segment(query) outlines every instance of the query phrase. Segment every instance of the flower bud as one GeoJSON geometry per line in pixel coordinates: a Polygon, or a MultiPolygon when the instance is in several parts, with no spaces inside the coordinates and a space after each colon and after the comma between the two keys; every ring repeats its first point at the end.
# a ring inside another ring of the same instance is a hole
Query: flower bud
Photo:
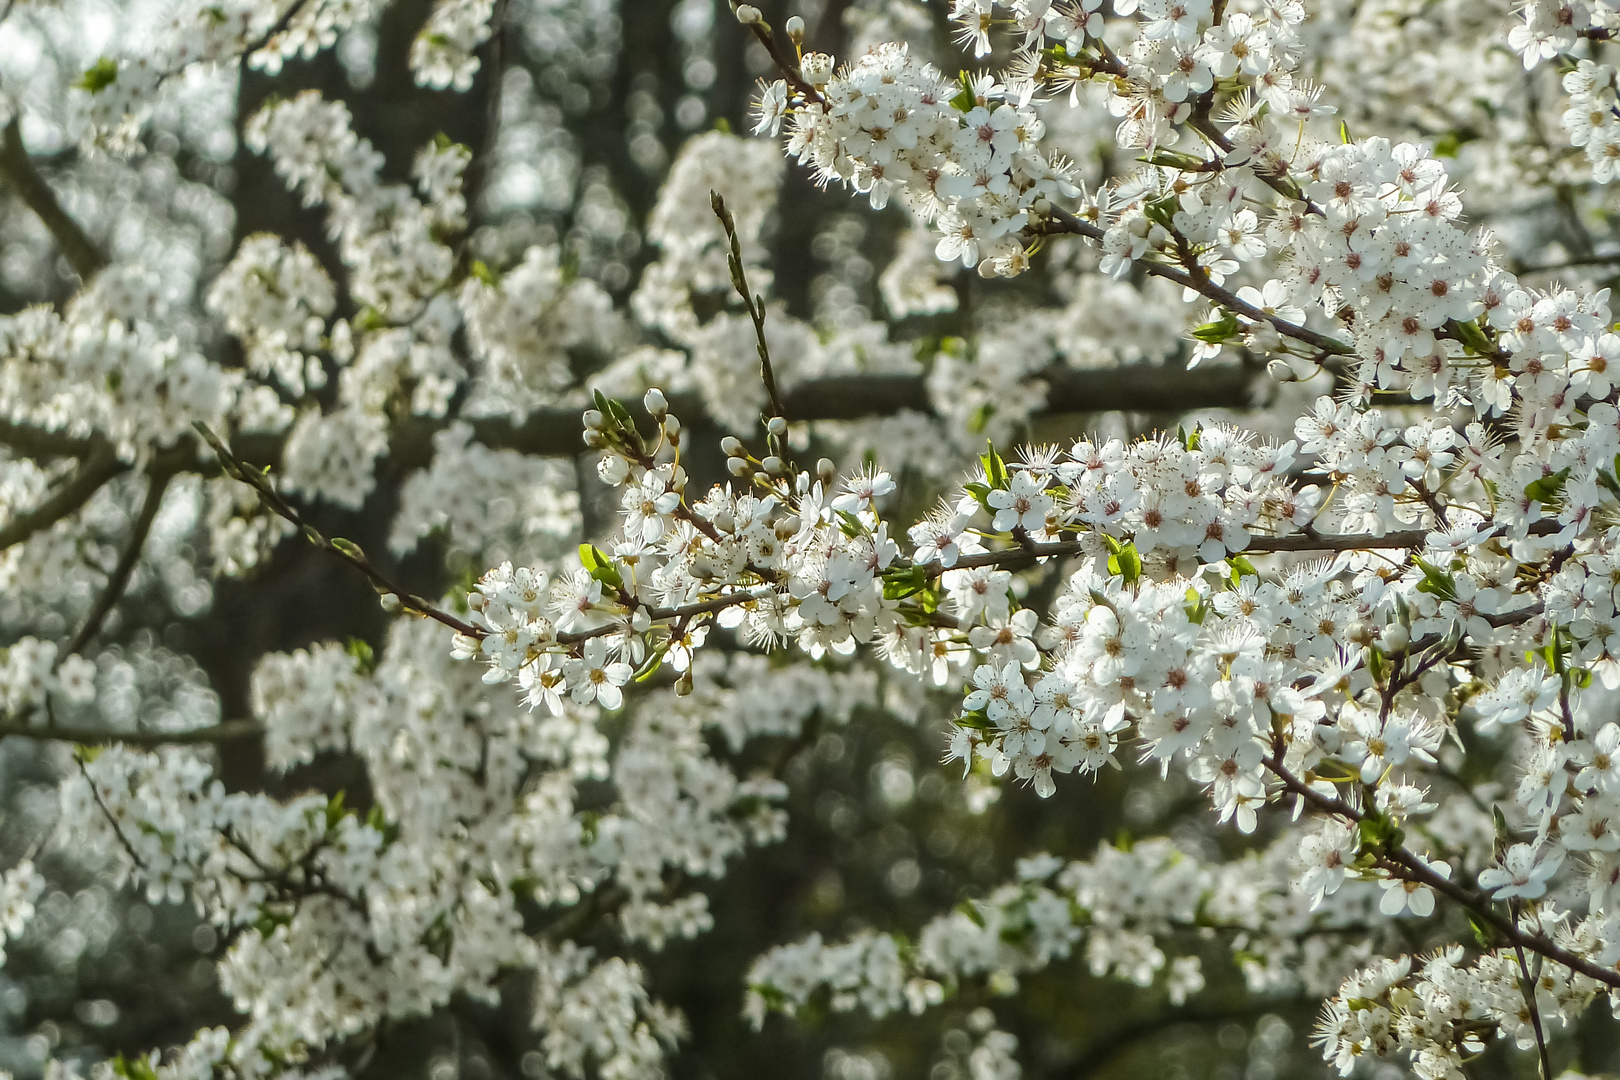
{"type": "Polygon", "coordinates": [[[752,471],[750,463],[745,459],[737,457],[732,457],[727,459],[727,467],[729,472],[734,476],[741,477],[747,475],[752,471]]]}
{"type": "Polygon", "coordinates": [[[784,28],[791,41],[797,46],[802,44],[805,31],[805,21],[800,15],[793,15],[786,20],[784,28]]]}
{"type": "Polygon", "coordinates": [[[825,485],[829,485],[836,479],[837,473],[836,467],[830,459],[823,457],[817,461],[817,477],[825,485]]]}
{"type": "Polygon", "coordinates": [[[762,13],[759,8],[749,4],[740,4],[735,9],[735,15],[739,23],[743,25],[753,25],[762,22],[762,13]]]}
{"type": "Polygon", "coordinates": [[[380,604],[384,611],[390,614],[397,614],[402,610],[403,605],[398,595],[393,593],[380,593],[379,598],[380,604]]]}
{"type": "Polygon", "coordinates": [[[773,528],[774,532],[778,539],[783,540],[789,539],[799,531],[801,524],[799,517],[795,515],[787,515],[776,521],[773,528]]]}
{"type": "Polygon", "coordinates": [[[690,669],[681,675],[675,684],[674,689],[677,696],[685,697],[691,694],[693,687],[693,681],[690,669]]]}
{"type": "Polygon", "coordinates": [[[684,493],[687,485],[688,477],[684,468],[680,466],[676,466],[672,474],[668,489],[677,493],[684,493]]]}
{"type": "Polygon", "coordinates": [[[726,436],[721,441],[720,446],[723,452],[729,457],[739,457],[743,455],[744,448],[740,440],[733,436],[726,436]]]}
{"type": "Polygon", "coordinates": [[[1406,627],[1397,622],[1386,626],[1379,638],[1380,647],[1387,653],[1398,653],[1404,651],[1410,643],[1410,632],[1406,627]]]}
{"type": "Polygon", "coordinates": [[[834,58],[826,53],[812,52],[804,54],[800,61],[801,74],[808,83],[817,87],[826,85],[830,80],[834,70],[834,58]]]}
{"type": "Polygon", "coordinates": [[[732,533],[735,529],[735,516],[728,510],[722,509],[711,519],[716,529],[724,533],[732,533]]]}
{"type": "Polygon", "coordinates": [[[595,409],[585,410],[582,418],[584,426],[587,430],[598,431],[603,429],[605,421],[604,414],[600,411],[595,409]]]}
{"type": "Polygon", "coordinates": [[[645,607],[637,607],[631,618],[631,628],[638,633],[645,633],[651,628],[652,622],[650,615],[645,607]]]}
{"type": "Polygon", "coordinates": [[[621,484],[629,477],[629,463],[622,457],[616,454],[603,456],[598,465],[599,477],[610,486],[617,486],[621,484]]]}
{"type": "Polygon", "coordinates": [[[587,429],[583,435],[583,441],[587,447],[595,449],[600,449],[606,446],[607,442],[605,437],[601,431],[594,429],[587,429]]]}
{"type": "Polygon", "coordinates": [[[681,424],[677,417],[673,415],[665,415],[663,419],[662,426],[666,435],[671,436],[677,435],[681,429],[681,424]]]}
{"type": "Polygon", "coordinates": [[[487,603],[486,598],[482,593],[474,591],[468,594],[467,603],[470,610],[477,611],[482,611],[487,603]]]}
{"type": "Polygon", "coordinates": [[[767,424],[767,429],[770,435],[780,437],[786,434],[787,430],[787,421],[782,416],[775,416],[770,418],[767,424]]]}
{"type": "Polygon", "coordinates": [[[649,388],[644,397],[644,407],[649,414],[656,418],[661,418],[668,410],[668,403],[664,394],[657,388],[649,388]]]}
{"type": "Polygon", "coordinates": [[[763,459],[761,463],[762,469],[767,473],[773,475],[777,475],[784,471],[784,465],[782,461],[778,456],[770,455],[763,459]]]}

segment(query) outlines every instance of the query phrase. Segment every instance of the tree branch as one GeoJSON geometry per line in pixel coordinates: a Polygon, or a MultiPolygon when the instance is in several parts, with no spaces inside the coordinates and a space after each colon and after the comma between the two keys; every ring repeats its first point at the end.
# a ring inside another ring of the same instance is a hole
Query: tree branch
{"type": "Polygon", "coordinates": [[[116,565],[82,626],[59,656],[64,657],[81,651],[99,630],[105,619],[124,594],[168,487],[176,471],[171,465],[155,463],[148,471],[148,485],[145,497],[116,565]]]}
{"type": "Polygon", "coordinates": [[[94,437],[79,438],[60,431],[54,431],[0,419],[0,444],[28,457],[87,457],[98,442],[94,437]]]}
{"type": "Polygon", "coordinates": [[[33,739],[70,742],[88,745],[119,743],[142,746],[189,745],[235,741],[260,736],[264,731],[263,725],[255,721],[239,720],[193,729],[176,731],[142,730],[126,731],[55,724],[36,726],[20,722],[0,722],[0,739],[13,736],[33,739]]]}
{"type": "MultiPolygon", "coordinates": [[[[1309,344],[1313,349],[1333,355],[1354,356],[1356,352],[1350,345],[1276,316],[1241,300],[1235,293],[1213,282],[1192,256],[1185,239],[1177,235],[1176,240],[1182,267],[1144,259],[1136,262],[1146,273],[1177,283],[1256,323],[1270,324],[1279,334],[1309,344]]],[[[1045,233],[1078,235],[1101,243],[1106,231],[1091,222],[1082,220],[1059,208],[1054,208],[1045,233]]]]}
{"type": "Polygon", "coordinates": [[[0,551],[6,550],[79,510],[110,480],[130,467],[119,460],[110,444],[98,441],[94,444],[69,481],[33,510],[16,516],[0,530],[0,551]]]}
{"type": "Polygon", "coordinates": [[[765,333],[765,308],[763,299],[754,297],[747,283],[740,244],[733,218],[718,191],[710,189],[711,208],[721,223],[729,243],[728,264],[733,286],[747,308],[755,331],[757,352],[760,359],[762,378],[773,417],[786,416],[778,390],[765,333]]]}
{"type": "MultiPolygon", "coordinates": [[[[1205,365],[1190,370],[1174,365],[1132,364],[1109,368],[1052,367],[1037,375],[1048,385],[1046,406],[1038,415],[1123,411],[1162,413],[1212,408],[1250,408],[1256,369],[1234,364],[1205,365]]],[[[924,374],[853,373],[809,380],[780,388],[784,414],[790,421],[842,421],[884,417],[905,411],[935,414],[924,374]]],[[[578,420],[583,404],[576,408],[543,408],[516,422],[506,418],[472,419],[475,437],[486,446],[542,455],[577,454],[585,449],[578,420]]],[[[424,468],[432,458],[432,437],[445,423],[414,417],[396,426],[389,453],[392,460],[403,468],[424,468]]],[[[681,418],[686,429],[704,426],[708,417],[702,399],[695,393],[669,394],[670,411],[681,418]]],[[[280,440],[247,435],[234,440],[249,461],[279,461],[280,440]]]]}
{"type": "MultiPolygon", "coordinates": [[[[1377,865],[1393,877],[1427,886],[1473,913],[1475,917],[1492,928],[1507,944],[1534,952],[1611,988],[1620,988],[1620,970],[1600,965],[1558,945],[1539,933],[1525,931],[1514,922],[1498,913],[1489,898],[1437,873],[1411,851],[1398,845],[1385,850],[1377,865]]],[[[1262,759],[1262,764],[1282,782],[1284,788],[1322,812],[1358,823],[1366,817],[1365,813],[1340,798],[1326,796],[1301,780],[1282,764],[1280,754],[1262,759]]]]}
{"type": "Polygon", "coordinates": [[[21,199],[40,219],[55,239],[63,254],[79,277],[86,282],[109,263],[107,258],[73,218],[62,207],[54,191],[36,169],[23,144],[19,117],[13,116],[0,137],[0,176],[13,187],[21,199]]]}
{"type": "Polygon", "coordinates": [[[371,563],[359,546],[343,538],[329,539],[304,520],[302,516],[270,483],[264,473],[242,464],[207,426],[199,422],[194,426],[217,454],[224,470],[233,478],[254,488],[266,507],[292,524],[315,546],[336,556],[362,573],[382,595],[394,598],[402,610],[433,619],[461,634],[480,639],[487,635],[483,631],[436,607],[432,603],[397,584],[371,563]]]}

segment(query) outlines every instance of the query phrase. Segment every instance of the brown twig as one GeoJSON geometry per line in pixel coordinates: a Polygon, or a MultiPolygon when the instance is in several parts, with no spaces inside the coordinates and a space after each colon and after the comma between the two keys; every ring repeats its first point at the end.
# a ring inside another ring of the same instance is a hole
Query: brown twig
{"type": "MultiPolygon", "coordinates": [[[[1498,913],[1489,899],[1437,873],[1414,853],[1397,844],[1386,849],[1376,863],[1393,877],[1427,886],[1470,911],[1481,922],[1489,926],[1508,944],[1520,946],[1612,988],[1620,988],[1620,970],[1603,966],[1561,947],[1541,934],[1523,931],[1515,922],[1498,913]]],[[[1364,812],[1339,798],[1324,795],[1303,781],[1284,766],[1279,754],[1262,759],[1262,764],[1281,781],[1285,789],[1322,812],[1359,824],[1366,816],[1364,812]]]]}
{"type": "Polygon", "coordinates": [[[342,538],[329,539],[304,520],[302,516],[270,483],[266,474],[241,463],[211,429],[199,422],[194,426],[215,452],[227,475],[254,488],[267,508],[295,526],[312,545],[336,556],[363,574],[381,594],[395,598],[403,610],[432,619],[466,636],[482,639],[487,633],[446,612],[396,583],[371,563],[359,546],[342,538]]]}
{"type": "Polygon", "coordinates": [[[827,103],[824,97],[804,79],[798,64],[789,60],[783,52],[770,27],[761,20],[746,25],[767,52],[785,81],[806,100],[825,107],[827,103]]]}
{"type": "Polygon", "coordinates": [[[107,482],[128,469],[129,465],[119,460],[111,444],[98,440],[91,447],[70,479],[33,510],[17,515],[0,530],[0,551],[8,549],[81,509],[107,482]]]}
{"type": "Polygon", "coordinates": [[[55,239],[67,261],[82,280],[87,281],[108,264],[107,258],[81,227],[63,208],[54,191],[36,169],[25,148],[20,129],[20,117],[14,115],[0,136],[0,176],[14,188],[19,197],[40,219],[55,239]]]}
{"type": "Polygon", "coordinates": [[[176,471],[166,464],[155,464],[148,472],[148,486],[144,499],[119,558],[104,588],[78,631],[59,655],[59,659],[80,652],[96,634],[127,588],[169,485],[176,471]]]}
{"type": "Polygon", "coordinates": [[[732,215],[726,207],[722,196],[716,190],[710,190],[711,208],[722,224],[729,243],[728,261],[732,283],[748,310],[755,330],[757,351],[760,359],[762,376],[773,417],[786,415],[777,386],[765,333],[765,306],[763,298],[757,298],[752,294],[747,282],[740,244],[732,215]]]}
{"type": "MultiPolygon", "coordinates": [[[[1138,260],[1137,264],[1147,273],[1179,284],[1256,323],[1270,324],[1280,335],[1300,341],[1319,351],[1342,356],[1356,356],[1354,348],[1343,342],[1283,319],[1243,301],[1233,292],[1211,280],[1192,254],[1184,238],[1178,235],[1176,239],[1182,266],[1148,260],[1138,260]]],[[[1100,242],[1106,231],[1055,206],[1043,231],[1047,234],[1073,234],[1100,242]]]]}
{"type": "Polygon", "coordinates": [[[242,720],[225,722],[200,728],[175,731],[165,731],[146,729],[127,731],[69,725],[51,724],[37,726],[19,722],[0,722],[0,739],[14,737],[69,742],[85,745],[100,745],[118,743],[142,746],[189,745],[235,741],[260,736],[264,731],[263,725],[255,721],[242,720]]]}

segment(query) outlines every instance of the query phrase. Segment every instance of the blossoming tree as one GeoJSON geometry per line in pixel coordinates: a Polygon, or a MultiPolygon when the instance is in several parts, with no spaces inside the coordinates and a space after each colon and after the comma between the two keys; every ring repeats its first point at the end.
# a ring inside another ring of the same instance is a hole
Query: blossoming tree
{"type": "Polygon", "coordinates": [[[1615,1064],[1605,1016],[1620,1011],[1620,433],[1612,182],[1620,156],[1612,0],[939,0],[782,8],[573,0],[241,0],[150,9],[67,1],[0,14],[6,313],[0,321],[0,554],[7,837],[0,929],[15,954],[0,1001],[25,1029],[11,1066],[48,1077],[659,1076],[693,1070],[693,1047],[825,1030],[824,1075],[881,1077],[892,1065],[984,1080],[1151,1061],[1130,1046],[1184,1024],[1233,1024],[1250,1058],[1345,1075],[1386,1066],[1432,1080],[1615,1064]],[[111,1037],[121,1006],[75,975],[52,1006],[28,967],[147,936],[159,915],[186,929],[215,1005],[111,1037]],[[874,802],[895,821],[872,875],[902,904],[843,907],[843,877],[825,871],[790,905],[768,885],[767,850],[810,872],[839,859],[807,838],[811,818],[848,837],[854,804],[818,769],[877,731],[892,743],[869,763],[874,802]],[[1047,999],[1080,987],[1151,1008],[1075,1042],[1047,999]],[[1005,811],[972,874],[946,868],[959,842],[1005,811]],[[751,954],[708,985],[692,973],[740,946],[751,954]],[[898,815],[915,801],[932,875],[898,815]],[[710,127],[724,86],[753,107],[710,127]],[[656,23],[673,52],[627,45],[656,23]]]}

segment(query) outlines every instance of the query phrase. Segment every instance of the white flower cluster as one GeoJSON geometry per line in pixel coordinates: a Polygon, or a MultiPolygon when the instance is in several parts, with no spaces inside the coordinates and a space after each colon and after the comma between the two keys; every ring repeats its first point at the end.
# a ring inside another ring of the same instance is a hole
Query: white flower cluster
{"type": "MultiPolygon", "coordinates": [[[[712,756],[703,731],[718,722],[737,746],[760,734],[795,735],[814,712],[835,725],[874,695],[870,680],[791,669],[777,675],[747,655],[730,664],[706,655],[694,694],[680,699],[667,692],[638,715],[608,763],[592,709],[571,708],[550,719],[490,708],[471,669],[444,656],[436,631],[421,623],[398,626],[380,663],[370,672],[368,653],[331,646],[265,658],[253,682],[253,712],[266,726],[270,762],[283,770],[333,748],[355,752],[366,762],[375,804],[364,813],[317,794],[280,803],[260,794],[226,793],[200,758],[179,751],[144,755],[119,746],[86,758],[81,776],[63,786],[63,840],[104,850],[156,900],[188,898],[233,941],[220,964],[222,985],[249,1019],[211,1059],[229,1076],[269,1075],[388,1017],[420,1015],[459,991],[487,999],[498,974],[516,965],[534,972],[535,1023],[550,1067],[573,1077],[595,1068],[625,1078],[660,1076],[664,1055],[685,1029],[680,1016],[649,997],[640,968],[577,946],[563,935],[549,942],[524,933],[525,919],[550,917],[559,928],[587,902],[617,906],[622,935],[654,949],[712,926],[703,892],[669,893],[670,870],[692,877],[718,877],[745,847],[780,840],[785,827],[777,780],[740,780],[712,756]],[[579,781],[611,779],[618,799],[604,811],[575,806],[579,781]]],[[[18,877],[17,919],[23,918],[23,879],[18,877]]]]}
{"type": "MultiPolygon", "coordinates": [[[[564,579],[506,566],[483,579],[474,600],[476,633],[457,635],[455,651],[555,712],[564,698],[617,704],[633,672],[668,662],[684,673],[712,621],[768,647],[792,638],[811,657],[876,644],[891,663],[939,685],[969,677],[952,753],[1055,792],[1054,774],[1113,765],[1124,746],[1207,787],[1216,813],[1249,833],[1265,803],[1292,798],[1324,819],[1290,853],[1292,888],[1317,907],[1355,880],[1379,882],[1383,914],[1430,915],[1438,892],[1479,910],[1495,899],[1535,904],[1537,930],[1501,929],[1573,978],[1611,971],[1620,936],[1610,911],[1609,773],[1620,727],[1602,723],[1581,692],[1595,680],[1619,682],[1613,569],[1619,440],[1607,291],[1530,289],[1496,264],[1491,236],[1459,227],[1460,201],[1439,161],[1417,145],[1313,138],[1318,93],[1294,77],[1301,7],[1283,2],[1215,19],[1210,5],[1143,5],[1133,46],[1116,54],[1100,38],[1103,22],[1011,7],[1033,35],[1062,33],[1064,52],[1030,77],[1047,86],[1101,77],[1126,119],[1119,140],[1171,156],[1064,213],[1055,187],[1005,213],[1041,155],[1039,137],[998,82],[963,82],[963,97],[898,46],[874,52],[839,77],[815,54],[766,96],[767,117],[791,107],[798,132],[788,150],[870,192],[889,178],[871,164],[932,168],[942,214],[993,220],[1014,263],[1046,232],[1072,233],[1099,243],[1106,273],[1141,267],[1216,305],[1195,336],[1206,347],[1241,338],[1286,382],[1332,367],[1352,384],[1348,400],[1319,399],[1281,446],[1218,423],[1137,441],[1032,449],[1010,465],[992,449],[961,495],[909,530],[909,558],[876,510],[894,482],[877,467],[835,481],[829,463],[801,472],[786,461],[786,423],[771,419],[760,458],[732,439],[723,445],[742,490],[718,487],[690,502],[678,456],[685,433],[656,390],[643,403],[659,427],[650,439],[605,398],[584,419],[604,480],[622,491],[623,531],[564,579]],[[1407,848],[1403,827],[1437,809],[1423,780],[1449,731],[1466,724],[1482,734],[1522,724],[1513,843],[1489,867],[1438,840],[1407,848]],[[1053,556],[1082,560],[1046,616],[1018,605],[1015,570],[1053,556]],[[1556,889],[1566,852],[1581,852],[1592,914],[1549,937],[1569,913],[1556,889]],[[945,180],[969,175],[958,150],[982,126],[991,183],[958,192],[945,180]],[[1390,393],[1463,411],[1410,418],[1370,405],[1390,393]],[[1187,104],[1207,87],[1204,71],[1234,94],[1217,116],[1187,104]],[[1225,280],[1284,254],[1278,274],[1232,292],[1225,280]],[[1267,561],[1291,552],[1327,554],[1317,561],[1267,561]]],[[[901,1002],[898,955],[873,936],[826,955],[835,982],[844,1001],[901,1002]]]]}
{"type": "Polygon", "coordinates": [[[192,435],[192,425],[198,421],[221,428],[230,423],[243,430],[280,431],[291,418],[271,388],[249,383],[240,372],[226,371],[175,337],[166,324],[166,301],[155,275],[137,266],[116,266],[103,272],[59,313],[48,306],[31,307],[0,320],[0,410],[9,421],[81,437],[96,434],[111,442],[123,457],[132,459],[192,435]]]}
{"type": "Polygon", "coordinates": [[[1381,960],[1348,978],[1336,998],[1329,1003],[1318,1026],[1317,1042],[1342,1075],[1349,1075],[1362,1058],[1387,1058],[1398,1052],[1409,1055],[1413,1072],[1423,1080],[1448,1080],[1461,1074],[1462,1061],[1486,1048],[1479,1031],[1495,1027],[1522,1049],[1532,1049],[1547,1033],[1536,1029],[1544,1022],[1563,1025],[1579,1014],[1598,993],[1596,981],[1554,966],[1533,980],[1534,1005],[1527,1005],[1524,968],[1511,950],[1490,951],[1469,963],[1461,946],[1451,946],[1415,962],[1410,956],[1381,960]]]}
{"type": "Polygon", "coordinates": [[[95,664],[81,656],[71,655],[59,658],[59,647],[56,642],[24,637],[0,652],[0,713],[9,719],[44,725],[53,698],[57,704],[87,704],[96,698],[95,664]]]}
{"type": "MultiPolygon", "coordinates": [[[[143,468],[202,423],[233,432],[287,432],[278,472],[288,491],[362,507],[390,444],[436,428],[430,462],[403,482],[389,544],[400,553],[439,530],[452,557],[501,565],[477,582],[451,656],[431,623],[400,624],[378,664],[360,644],[264,658],[252,702],[278,769],[336,750],[364,761],[371,805],[226,793],[191,753],[90,752],[67,790],[63,833],[105,853],[158,899],[190,898],[229,939],[221,979],[247,1020],[146,1065],[155,1076],[260,1075],[463,993],[487,999],[504,968],[529,970],[547,1070],[652,1077],[685,1028],[632,962],[577,946],[577,927],[608,913],[620,940],[656,949],[712,928],[706,895],[670,881],[722,875],[733,856],[785,834],[780,779],[738,777],[709,744],[802,735],[813,712],[836,723],[880,696],[876,666],[834,671],[709,648],[727,630],[763,650],[790,644],[815,661],[875,649],[892,697],[963,688],[950,748],[979,787],[1007,774],[1052,797],[1065,775],[1142,760],[1208,791],[1212,818],[1252,834],[1275,803],[1310,816],[1262,852],[1215,865],[1153,840],[1069,866],[1032,859],[1013,882],[925,927],[915,948],[881,931],[775,949],[755,965],[748,1014],[802,1008],[817,995],[876,1014],[933,1006],[978,977],[997,993],[1064,955],[1181,1003],[1204,985],[1198,942],[1220,937],[1255,993],[1331,995],[1320,1043],[1334,1065],[1404,1053],[1423,1077],[1446,1077],[1498,1035],[1528,1048],[1620,983],[1620,733],[1604,693],[1620,683],[1620,406],[1611,367],[1620,346],[1607,291],[1511,273],[1535,233],[1504,195],[1506,240],[1464,224],[1456,176],[1493,193],[1568,187],[1581,155],[1549,147],[1499,69],[1562,60],[1565,128],[1601,185],[1620,159],[1613,66],[1602,61],[1620,18],[1599,0],[1510,4],[1302,4],[1294,0],[953,0],[960,40],[981,57],[1011,28],[1011,69],[952,80],[901,44],[880,44],[844,67],[737,8],[783,70],[764,90],[759,131],[788,131],[788,154],[881,207],[897,194],[917,219],[879,285],[894,318],[953,314],[962,300],[938,258],[1009,276],[1047,252],[1058,307],[982,304],[915,353],[856,305],[819,304],[811,323],[770,302],[765,250],[785,163],[776,146],[711,131],[680,151],[645,233],[658,252],[621,315],[604,287],[576,274],[573,243],[515,243],[503,259],[469,235],[468,149],[440,140],[420,149],[408,183],[394,183],[342,105],[310,92],[266,107],[243,132],[309,206],[323,205],[341,269],[272,235],[244,240],[195,313],[171,272],[116,259],[69,302],[0,319],[0,413],[51,448],[0,463],[0,523],[24,527],[92,466],[143,468]],[[1066,369],[1182,359],[1189,300],[1209,307],[1191,331],[1193,362],[1237,353],[1316,399],[1271,439],[1208,420],[1163,434],[997,452],[922,521],[890,517],[902,473],[946,476],[956,447],[1020,439],[1066,369]],[[617,536],[562,557],[584,525],[568,468],[480,443],[472,418],[520,421],[544,407],[586,405],[586,435],[621,511],[617,536]],[[778,390],[851,373],[924,376],[934,414],[838,430],[787,422],[760,377],[762,345],[778,390]],[[657,389],[643,399],[653,430],[608,397],[654,386],[698,396],[711,419],[742,435],[767,414],[763,445],[722,442],[732,485],[692,491],[690,435],[657,389]],[[1493,813],[1457,793],[1458,762],[1481,747],[1512,780],[1493,813]],[[1440,942],[1449,905],[1472,913],[1483,942],[1400,960],[1399,925],[1440,942]],[[869,465],[799,467],[792,456],[827,434],[869,465]],[[207,359],[217,328],[241,341],[244,371],[207,359]],[[730,207],[739,255],[709,209],[712,190],[730,207]],[[731,294],[746,271],[760,309],[744,313],[731,294]],[[1332,106],[1304,72],[1348,93],[1332,106]],[[1446,133],[1433,150],[1400,132],[1446,133]]],[[[96,64],[81,84],[94,139],[128,150],[172,74],[240,57],[271,71],[377,13],[368,0],[187,6],[146,57],[96,64]]],[[[7,626],[55,626],[85,611],[84,584],[115,564],[142,487],[130,475],[4,554],[7,626]]],[[[204,529],[218,567],[246,571],[290,528],[229,480],[177,479],[136,577],[195,591],[175,551],[204,529]]],[[[11,723],[145,710],[118,656],[67,657],[42,628],[14,642],[0,664],[0,700],[11,723]]],[[[497,7],[491,0],[439,0],[411,51],[417,80],[438,88],[470,86],[497,7]]],[[[975,1080],[1015,1076],[1010,1038],[981,1022],[959,1057],[975,1080]]],[[[23,867],[0,881],[0,931],[13,936],[38,887],[23,867]]],[[[1558,194],[1574,236],[1590,196],[1558,194]]]]}
{"type": "Polygon", "coordinates": [[[533,562],[560,555],[564,545],[577,544],[582,525],[572,469],[561,463],[508,450],[492,450],[473,440],[472,425],[460,421],[434,435],[433,464],[407,478],[401,491],[401,505],[393,523],[389,544],[395,553],[406,553],[435,530],[443,530],[447,544],[484,561],[504,561],[519,557],[533,562]]]}
{"type": "Polygon", "coordinates": [[[564,268],[562,252],[555,246],[529,247],[522,261],[499,277],[475,274],[462,285],[458,300],[465,321],[472,355],[482,366],[468,405],[468,414],[525,416],[539,406],[564,401],[575,383],[568,350],[611,343],[621,336],[620,318],[607,294],[593,281],[571,277],[564,268]]]}
{"type": "Polygon", "coordinates": [[[0,874],[0,962],[4,959],[4,946],[8,940],[16,940],[23,932],[35,913],[34,903],[45,888],[45,880],[36,870],[32,861],[26,859],[0,874]]]}
{"type": "Polygon", "coordinates": [[[318,262],[301,243],[290,247],[272,234],[258,234],[243,241],[230,265],[215,279],[208,296],[208,310],[221,316],[227,331],[242,341],[249,370],[262,378],[273,377],[296,398],[325,386],[327,374],[318,354],[336,301],[332,282],[318,262]]]}
{"type": "Polygon", "coordinates": [[[495,0],[437,0],[432,13],[412,44],[410,63],[418,83],[440,90],[450,87],[462,91],[470,89],[481,62],[474,52],[492,33],[490,23],[495,7],[495,0]]]}
{"type": "MultiPolygon", "coordinates": [[[[194,70],[213,70],[245,59],[250,67],[275,75],[294,56],[308,59],[335,44],[341,32],[374,19],[385,4],[378,0],[225,0],[221,2],[193,2],[174,6],[153,38],[122,56],[101,57],[80,79],[74,89],[82,96],[86,142],[128,155],[141,151],[141,129],[162,103],[165,84],[182,81],[179,77],[194,70]]],[[[460,20],[442,20],[445,31],[457,32],[460,20]]]]}
{"type": "Polygon", "coordinates": [[[1326,908],[1310,911],[1290,889],[1289,874],[1298,840],[1292,837],[1264,853],[1223,864],[1204,864],[1164,840],[1144,841],[1123,849],[1104,844],[1091,861],[1069,863],[1044,854],[1019,861],[1017,879],[928,923],[908,949],[889,934],[864,933],[839,944],[825,944],[818,935],[767,952],[751,966],[746,1014],[757,1027],[771,1010],[792,1014],[822,993],[833,1011],[862,1010],[878,1018],[903,1008],[916,1013],[955,996],[964,980],[979,978],[997,995],[1017,993],[1019,977],[1081,952],[1094,976],[1113,977],[1145,988],[1157,982],[1178,1002],[1204,988],[1203,968],[1194,943],[1215,932],[1242,958],[1245,977],[1253,993],[1326,992],[1365,956],[1367,943],[1347,940],[1343,931],[1369,917],[1374,890],[1366,886],[1344,890],[1326,908]]]}
{"type": "MultiPolygon", "coordinates": [[[[794,111],[790,153],[815,169],[823,180],[839,179],[866,194],[873,208],[881,209],[898,192],[918,216],[937,221],[942,236],[935,249],[939,258],[981,267],[981,274],[1012,276],[1027,266],[1025,248],[1018,238],[1032,208],[1050,197],[1078,195],[1067,168],[1038,149],[1045,128],[1027,98],[986,78],[954,85],[902,45],[886,44],[866,54],[845,71],[834,73],[834,59],[819,53],[804,57],[803,67],[816,95],[794,111]]],[[[766,90],[758,131],[775,133],[788,102],[787,84],[779,81],[766,90]]]]}

